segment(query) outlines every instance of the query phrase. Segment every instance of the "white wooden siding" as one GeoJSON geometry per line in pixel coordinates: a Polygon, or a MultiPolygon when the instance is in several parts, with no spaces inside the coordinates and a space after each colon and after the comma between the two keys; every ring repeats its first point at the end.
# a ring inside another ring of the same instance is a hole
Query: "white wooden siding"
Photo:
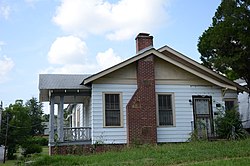
{"type": "Polygon", "coordinates": [[[127,143],[127,139],[126,118],[126,106],[129,101],[137,88],[137,85],[131,85],[111,84],[92,84],[92,94],[91,103],[92,112],[91,110],[92,128],[92,143],[100,142],[108,144],[123,144],[127,143]],[[103,127],[103,110],[102,106],[103,106],[102,100],[103,102],[102,96],[103,92],[120,92],[122,96],[122,105],[123,111],[122,109],[123,117],[123,127],[118,127],[114,128],[110,127],[103,127]]]}
{"type": "MultiPolygon", "coordinates": [[[[91,124],[92,130],[92,143],[100,142],[110,144],[122,144],[127,143],[126,114],[126,106],[130,99],[133,95],[137,87],[136,85],[107,84],[92,84],[91,113],[91,124]],[[122,94],[123,120],[123,127],[111,128],[113,127],[103,127],[103,101],[102,96],[103,92],[118,92],[122,94]]],[[[192,131],[193,113],[193,104],[188,100],[192,100],[192,96],[197,95],[212,96],[212,106],[213,112],[218,111],[222,107],[216,107],[216,104],[224,105],[221,88],[216,86],[206,86],[196,85],[198,86],[190,85],[156,85],[156,93],[174,93],[175,121],[176,126],[168,127],[157,127],[157,142],[184,142],[188,140],[192,131]]],[[[230,96],[236,95],[232,92],[231,92],[230,96]]]]}
{"type": "Polygon", "coordinates": [[[156,93],[174,93],[175,99],[174,103],[175,109],[175,116],[174,118],[176,122],[176,126],[166,127],[162,127],[162,126],[157,128],[157,142],[183,142],[187,141],[190,136],[191,131],[192,132],[193,112],[193,108],[192,103],[189,102],[189,100],[192,100],[192,96],[195,95],[201,95],[212,96],[212,103],[213,111],[217,111],[216,104],[218,103],[222,104],[222,97],[221,90],[219,87],[211,86],[200,86],[178,85],[156,85],[156,93]]]}

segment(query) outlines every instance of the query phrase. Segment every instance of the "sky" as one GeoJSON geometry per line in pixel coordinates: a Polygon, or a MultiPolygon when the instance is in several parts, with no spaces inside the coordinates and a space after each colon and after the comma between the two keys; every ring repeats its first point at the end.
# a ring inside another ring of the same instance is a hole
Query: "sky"
{"type": "MultiPolygon", "coordinates": [[[[154,38],[154,46],[156,49],[166,45],[199,62],[200,53],[196,50],[199,37],[212,24],[212,19],[221,0],[202,1],[200,0],[93,0],[0,0],[0,99],[5,107],[19,99],[26,101],[34,97],[39,98],[38,79],[40,74],[93,74],[129,58],[135,55],[135,38],[138,33],[143,32],[150,33],[154,38]]],[[[43,112],[48,113],[47,107],[45,107],[43,112]]]]}

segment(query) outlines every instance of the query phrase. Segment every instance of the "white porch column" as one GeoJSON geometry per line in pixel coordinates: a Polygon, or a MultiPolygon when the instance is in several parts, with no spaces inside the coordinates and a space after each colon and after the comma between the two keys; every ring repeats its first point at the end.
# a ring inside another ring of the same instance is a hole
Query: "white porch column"
{"type": "Polygon", "coordinates": [[[49,146],[54,143],[54,96],[51,96],[50,101],[50,109],[49,124],[49,146]]]}
{"type": "Polygon", "coordinates": [[[58,138],[59,142],[63,142],[64,140],[64,133],[63,129],[64,125],[64,109],[63,111],[64,107],[64,96],[60,96],[60,104],[58,106],[58,114],[57,121],[58,127],[57,125],[58,134],[58,138]]]}

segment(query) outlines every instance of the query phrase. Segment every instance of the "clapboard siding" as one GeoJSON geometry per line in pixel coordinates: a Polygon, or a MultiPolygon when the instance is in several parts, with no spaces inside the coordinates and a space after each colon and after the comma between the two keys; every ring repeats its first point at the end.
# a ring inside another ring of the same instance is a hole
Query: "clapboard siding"
{"type": "Polygon", "coordinates": [[[122,144],[127,143],[126,121],[126,106],[132,96],[137,88],[137,85],[132,85],[110,84],[93,84],[92,87],[92,99],[91,97],[92,105],[92,142],[93,144],[99,141],[109,144],[122,144]],[[104,92],[117,92],[122,94],[123,120],[123,125],[124,126],[115,128],[103,127],[103,115],[102,100],[103,102],[102,96],[104,92]]]}
{"type": "MultiPolygon", "coordinates": [[[[126,106],[130,99],[133,95],[137,87],[136,85],[109,84],[92,84],[91,111],[91,116],[90,114],[92,127],[92,143],[99,141],[110,144],[110,143],[119,144],[127,143],[126,118],[126,106]],[[115,128],[103,127],[103,110],[102,106],[103,102],[102,96],[104,92],[117,92],[122,94],[123,120],[123,126],[115,128]]],[[[219,104],[223,105],[223,101],[222,92],[220,87],[214,86],[174,85],[156,85],[156,93],[174,93],[175,121],[175,126],[165,127],[157,127],[157,142],[161,143],[164,142],[184,142],[188,140],[192,131],[193,115],[193,108],[191,100],[193,95],[203,95],[212,97],[212,106],[213,112],[218,111],[215,104],[219,104]]],[[[235,96],[236,92],[231,91],[225,94],[227,97],[235,96]]]]}
{"type": "Polygon", "coordinates": [[[172,93],[174,94],[174,98],[175,116],[174,118],[176,123],[175,126],[167,127],[158,127],[157,130],[157,140],[159,143],[162,142],[182,142],[187,141],[190,136],[190,134],[192,131],[193,111],[193,107],[189,100],[192,100],[192,96],[195,95],[203,95],[212,96],[212,100],[213,110],[217,109],[216,108],[216,103],[221,103],[222,101],[221,89],[215,86],[200,86],[180,85],[156,85],[156,93],[172,93]]]}

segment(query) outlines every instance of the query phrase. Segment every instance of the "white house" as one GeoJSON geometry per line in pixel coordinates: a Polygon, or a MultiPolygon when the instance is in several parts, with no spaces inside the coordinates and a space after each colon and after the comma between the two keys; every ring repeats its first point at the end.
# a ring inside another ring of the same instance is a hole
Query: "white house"
{"type": "Polygon", "coordinates": [[[39,77],[40,101],[50,101],[50,134],[49,145],[52,150],[55,145],[66,146],[73,144],[81,145],[92,144],[99,142],[107,144],[159,143],[170,142],[186,142],[195,127],[198,131],[199,135],[203,136],[205,130],[205,136],[210,137],[214,137],[214,118],[218,111],[222,110],[226,107],[233,107],[237,102],[237,96],[239,92],[248,91],[243,87],[218,74],[196,62],[184,55],[167,46],[157,49],[153,48],[153,37],[148,34],[140,33],[136,38],[136,55],[114,66],[93,75],[61,75],[41,74],[39,77]],[[72,114],[72,127],[63,127],[63,109],[64,104],[71,104],[72,114]],[[54,105],[58,104],[58,126],[55,131],[54,127],[54,105]],[[55,140],[55,132],[58,138],[55,140]]]}
{"type": "MultiPolygon", "coordinates": [[[[249,131],[250,129],[250,97],[249,93],[245,92],[241,93],[239,93],[238,96],[238,101],[239,105],[238,103],[239,111],[240,113],[243,126],[243,127],[249,131]]],[[[243,86],[246,86],[246,82],[244,80],[240,79],[236,80],[236,82],[243,86]]]]}

